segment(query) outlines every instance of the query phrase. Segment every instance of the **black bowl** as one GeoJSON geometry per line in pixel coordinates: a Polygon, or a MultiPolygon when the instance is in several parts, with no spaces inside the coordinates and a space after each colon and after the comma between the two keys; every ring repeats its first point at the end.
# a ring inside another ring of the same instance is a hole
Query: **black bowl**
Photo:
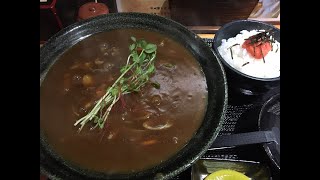
{"type": "Polygon", "coordinates": [[[274,39],[280,42],[280,30],[272,25],[264,23],[259,21],[251,20],[238,20],[226,24],[219,29],[215,35],[213,43],[213,48],[217,56],[223,64],[227,75],[228,86],[231,90],[242,93],[248,95],[258,95],[263,94],[271,90],[280,86],[280,76],[275,78],[260,78],[247,75],[234,68],[226,62],[219,52],[218,49],[222,42],[222,39],[228,39],[234,37],[238,34],[243,30],[268,30],[272,29],[274,33],[273,35],[274,39]]]}
{"type": "Polygon", "coordinates": [[[146,170],[129,174],[110,174],[95,172],[78,167],[66,161],[54,151],[47,142],[43,132],[40,130],[40,169],[42,173],[47,175],[51,179],[75,179],[79,180],[86,179],[96,180],[109,179],[115,180],[120,179],[168,179],[173,177],[185,170],[193,163],[202,156],[211,145],[217,136],[222,126],[224,113],[225,113],[227,104],[227,89],[226,78],[223,66],[214,53],[201,38],[187,29],[187,28],[171,20],[155,15],[136,13],[118,13],[114,14],[103,15],[76,23],[62,30],[48,41],[40,50],[40,89],[42,80],[46,78],[46,74],[61,54],[62,54],[69,48],[84,38],[96,33],[118,29],[135,28],[158,32],[164,34],[178,42],[191,52],[202,68],[206,78],[208,93],[208,98],[207,108],[204,119],[197,132],[184,148],[169,159],[156,166],[146,170]]]}

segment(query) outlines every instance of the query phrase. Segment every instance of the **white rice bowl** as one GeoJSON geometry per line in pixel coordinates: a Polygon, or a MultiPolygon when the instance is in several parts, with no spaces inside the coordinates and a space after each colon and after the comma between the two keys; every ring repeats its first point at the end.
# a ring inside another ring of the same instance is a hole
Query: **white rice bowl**
{"type": "Polygon", "coordinates": [[[242,48],[242,45],[246,39],[265,30],[251,30],[253,31],[242,30],[239,34],[234,37],[227,39],[222,39],[222,42],[218,49],[219,52],[222,57],[230,66],[247,75],[259,78],[273,78],[280,77],[280,44],[277,40],[275,43],[272,43],[273,48],[265,57],[264,55],[265,62],[261,59],[256,59],[249,54],[246,49],[242,48]],[[229,47],[233,46],[231,49],[233,58],[231,57],[231,53],[229,47]],[[241,45],[232,46],[235,44],[239,44],[241,45]]]}

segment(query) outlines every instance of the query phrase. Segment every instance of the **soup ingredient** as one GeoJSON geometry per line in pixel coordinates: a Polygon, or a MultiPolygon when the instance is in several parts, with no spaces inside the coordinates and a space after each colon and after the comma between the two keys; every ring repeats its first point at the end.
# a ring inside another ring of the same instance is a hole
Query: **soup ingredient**
{"type": "Polygon", "coordinates": [[[82,84],[85,86],[91,86],[93,83],[92,77],[89,75],[84,75],[82,79],[82,84]]]}
{"type": "Polygon", "coordinates": [[[151,82],[151,85],[157,89],[160,89],[160,84],[157,82],[151,82]]]}
{"type": "MultiPolygon", "coordinates": [[[[99,99],[93,108],[88,114],[77,120],[74,126],[80,125],[79,132],[90,121],[94,120],[95,125],[90,129],[94,129],[97,127],[103,129],[107,119],[113,107],[123,95],[128,94],[134,92],[138,92],[149,80],[151,75],[154,73],[155,69],[154,63],[156,56],[157,45],[149,43],[142,39],[138,41],[135,37],[131,37],[133,43],[129,47],[131,54],[128,56],[126,65],[120,68],[121,76],[114,82],[112,86],[107,88],[107,92],[99,99]]],[[[83,84],[88,87],[92,82],[91,77],[86,74],[83,78],[83,84]]],[[[156,87],[160,88],[160,85],[156,87]]]]}
{"type": "Polygon", "coordinates": [[[204,180],[250,180],[250,178],[243,174],[237,171],[228,169],[221,169],[223,170],[216,171],[208,175],[204,180]]]}
{"type": "Polygon", "coordinates": [[[222,39],[221,45],[218,48],[219,53],[225,61],[227,63],[232,67],[241,72],[247,75],[260,78],[274,78],[280,76],[280,42],[274,39],[272,33],[262,30],[253,30],[251,31],[243,30],[234,37],[227,39],[222,39]]]}
{"type": "Polygon", "coordinates": [[[173,125],[171,121],[170,123],[170,120],[168,120],[164,122],[154,121],[147,121],[143,123],[143,127],[147,128],[145,129],[154,130],[161,130],[169,128],[173,125]]]}

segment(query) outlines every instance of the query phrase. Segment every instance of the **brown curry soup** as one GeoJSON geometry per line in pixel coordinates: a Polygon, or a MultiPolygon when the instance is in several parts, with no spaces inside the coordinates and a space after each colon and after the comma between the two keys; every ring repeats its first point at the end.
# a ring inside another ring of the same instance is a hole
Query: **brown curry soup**
{"type": "Polygon", "coordinates": [[[184,147],[193,136],[201,125],[206,111],[207,99],[207,89],[206,80],[199,64],[189,51],[180,44],[160,33],[135,29],[123,29],[95,34],[81,41],[62,54],[48,72],[41,85],[40,92],[40,125],[46,139],[55,152],[69,162],[82,168],[109,173],[129,173],[147,169],[166,161],[184,147]],[[78,128],[73,125],[78,119],[90,111],[95,102],[104,94],[107,87],[111,85],[120,75],[119,68],[125,64],[129,54],[130,36],[134,36],[138,39],[142,38],[149,42],[157,44],[156,71],[149,81],[159,83],[160,88],[156,88],[149,83],[139,92],[125,95],[122,100],[116,104],[111,112],[104,130],[97,129],[91,130],[87,126],[79,133],[78,128]]]}

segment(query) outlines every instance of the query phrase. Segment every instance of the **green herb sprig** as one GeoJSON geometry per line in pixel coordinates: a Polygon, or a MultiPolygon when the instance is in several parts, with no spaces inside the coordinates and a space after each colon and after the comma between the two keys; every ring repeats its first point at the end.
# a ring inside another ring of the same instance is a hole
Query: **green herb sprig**
{"type": "Polygon", "coordinates": [[[133,42],[129,47],[130,53],[127,59],[126,65],[122,66],[120,70],[121,75],[119,77],[113,84],[112,86],[107,88],[106,94],[100,98],[90,112],[75,122],[74,126],[80,125],[79,131],[81,131],[85,125],[89,122],[93,120],[94,125],[91,129],[98,127],[102,130],[113,107],[123,95],[128,94],[133,92],[137,92],[149,81],[150,77],[155,71],[155,67],[154,63],[156,56],[157,51],[157,47],[155,44],[149,43],[142,39],[138,40],[134,37],[130,37],[133,42]]]}

